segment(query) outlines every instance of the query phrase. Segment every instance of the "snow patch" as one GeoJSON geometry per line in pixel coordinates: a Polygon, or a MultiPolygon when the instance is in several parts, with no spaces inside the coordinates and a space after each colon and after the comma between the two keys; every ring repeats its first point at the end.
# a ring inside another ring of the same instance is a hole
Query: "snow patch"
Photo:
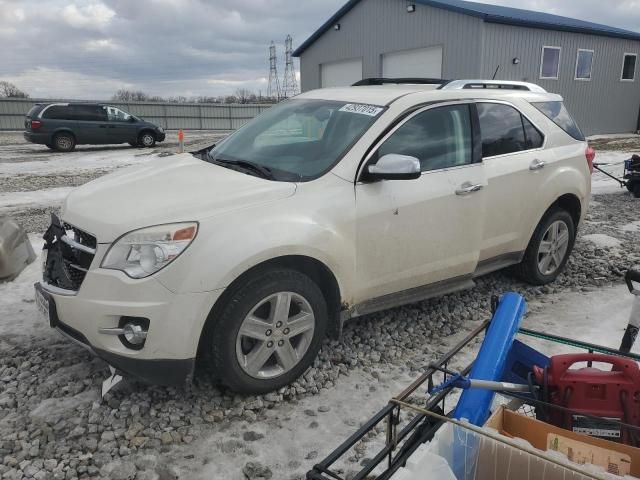
{"type": "Polygon", "coordinates": [[[628,232],[640,232],[640,221],[634,221],[619,228],[623,231],[628,232]]]}
{"type": "Polygon", "coordinates": [[[591,234],[582,236],[582,239],[589,241],[600,247],[607,248],[616,248],[621,245],[621,241],[614,237],[604,234],[591,234]]]}
{"type": "Polygon", "coordinates": [[[0,193],[0,212],[13,210],[17,208],[42,205],[47,206],[57,205],[61,204],[68,195],[75,187],[60,187],[51,189],[25,192],[14,192],[0,193]]]}

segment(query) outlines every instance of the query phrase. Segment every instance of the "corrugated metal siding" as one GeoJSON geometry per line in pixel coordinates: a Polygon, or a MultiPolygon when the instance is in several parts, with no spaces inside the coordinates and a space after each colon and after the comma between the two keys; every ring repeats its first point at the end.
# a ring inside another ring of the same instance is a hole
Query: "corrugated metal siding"
{"type": "Polygon", "coordinates": [[[484,31],[484,48],[482,76],[489,79],[500,64],[497,79],[531,81],[552,92],[560,94],[586,135],[597,134],[631,132],[636,130],[640,105],[640,64],[636,68],[636,82],[620,82],[624,53],[640,53],[640,42],[592,35],[553,31],[486,23],[484,31]],[[539,78],[542,46],[562,46],[559,80],[543,80],[539,78]],[[577,49],[595,50],[591,82],[574,80],[575,75],[577,49]],[[517,57],[522,61],[519,65],[513,65],[512,60],[517,57]]]}
{"type": "Polygon", "coordinates": [[[363,58],[363,77],[377,77],[381,75],[381,55],[388,52],[439,45],[444,45],[442,75],[446,78],[457,78],[476,77],[480,69],[481,47],[479,40],[483,23],[481,19],[418,4],[414,13],[407,13],[406,2],[395,0],[363,0],[339,20],[341,27],[339,31],[330,29],[301,54],[301,87],[305,91],[320,87],[320,64],[327,62],[355,58],[363,58]]]}
{"type": "MultiPolygon", "coordinates": [[[[164,103],[131,102],[127,103],[98,101],[97,103],[106,103],[118,107],[157,125],[169,129],[233,130],[238,128],[251,119],[270,107],[270,105],[246,105],[232,104],[228,105],[212,104],[186,104],[164,103]]],[[[73,100],[29,99],[0,99],[0,130],[21,130],[24,126],[24,116],[34,103],[71,102],[82,102],[73,100]]]]}

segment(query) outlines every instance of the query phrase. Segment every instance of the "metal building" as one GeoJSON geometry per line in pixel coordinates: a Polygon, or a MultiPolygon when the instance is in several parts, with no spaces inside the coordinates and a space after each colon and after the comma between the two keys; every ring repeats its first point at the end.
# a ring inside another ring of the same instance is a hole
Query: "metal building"
{"type": "Polygon", "coordinates": [[[430,77],[450,79],[463,78],[493,78],[504,80],[521,80],[536,83],[549,91],[561,94],[586,134],[634,132],[640,129],[640,75],[637,58],[640,51],[640,33],[545,13],[458,0],[350,0],[293,53],[300,58],[302,90],[350,84],[367,77],[430,77]]]}

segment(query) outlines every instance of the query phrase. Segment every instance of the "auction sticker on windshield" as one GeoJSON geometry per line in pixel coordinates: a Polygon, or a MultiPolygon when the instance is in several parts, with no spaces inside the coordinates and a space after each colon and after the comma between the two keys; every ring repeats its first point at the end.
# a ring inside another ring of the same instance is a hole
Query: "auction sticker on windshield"
{"type": "Polygon", "coordinates": [[[378,115],[384,108],[373,105],[359,104],[346,104],[339,110],[342,112],[347,112],[361,114],[374,117],[378,115]]]}

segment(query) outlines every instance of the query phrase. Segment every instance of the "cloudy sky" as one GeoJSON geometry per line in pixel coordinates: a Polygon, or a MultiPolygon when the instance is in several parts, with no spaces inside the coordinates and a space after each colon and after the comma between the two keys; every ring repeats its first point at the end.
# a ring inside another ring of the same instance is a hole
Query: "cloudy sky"
{"type": "MultiPolygon", "coordinates": [[[[166,96],[221,95],[233,93],[239,87],[266,93],[268,70],[268,44],[275,39],[282,58],[282,45],[287,32],[293,36],[295,48],[347,0],[0,0],[0,80],[10,80],[33,97],[108,98],[119,88],[141,89],[150,94],[166,96]]],[[[541,10],[640,31],[640,0],[483,0],[492,3],[541,10]]]]}

